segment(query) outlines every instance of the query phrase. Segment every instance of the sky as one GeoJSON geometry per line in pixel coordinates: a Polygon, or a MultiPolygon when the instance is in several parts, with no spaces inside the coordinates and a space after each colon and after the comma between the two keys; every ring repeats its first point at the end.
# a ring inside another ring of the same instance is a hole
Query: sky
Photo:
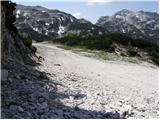
{"type": "Polygon", "coordinates": [[[17,3],[18,4],[33,6],[37,6],[37,5],[45,7],[51,9],[57,9],[67,13],[69,13],[76,17],[77,18],[84,18],[92,22],[92,23],[96,23],[97,20],[102,16],[110,16],[123,9],[129,9],[127,10],[137,11],[141,10],[145,11],[154,12],[160,13],[159,12],[158,4],[159,6],[158,0],[10,0],[17,3]]]}

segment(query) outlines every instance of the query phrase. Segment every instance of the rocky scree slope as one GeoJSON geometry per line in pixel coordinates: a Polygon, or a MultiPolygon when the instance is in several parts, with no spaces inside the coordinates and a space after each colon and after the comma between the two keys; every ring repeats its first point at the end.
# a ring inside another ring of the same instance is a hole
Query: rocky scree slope
{"type": "Polygon", "coordinates": [[[159,41],[158,36],[159,38],[159,15],[156,13],[140,11],[136,12],[124,9],[120,11],[119,11],[112,16],[104,16],[100,18],[99,19],[96,24],[97,25],[102,27],[109,31],[109,32],[114,33],[123,33],[128,34],[135,38],[142,38],[149,39],[155,42],[157,42],[159,41]]]}
{"type": "MultiPolygon", "coordinates": [[[[9,118],[7,119],[16,118],[33,118],[30,112],[24,110],[21,106],[23,103],[27,104],[27,108],[33,106],[28,104],[28,101],[32,101],[30,100],[32,99],[28,96],[32,94],[40,95],[40,92],[36,94],[34,89],[31,89],[36,83],[39,84],[36,80],[40,80],[43,78],[42,77],[46,76],[45,72],[41,72],[33,67],[33,65],[36,65],[34,60],[38,60],[35,58],[37,58],[31,51],[28,46],[27,48],[18,35],[18,32],[16,28],[13,23],[16,21],[15,17],[13,13],[15,9],[16,4],[9,1],[1,1],[1,118],[9,118]],[[38,78],[36,75],[42,76],[38,78]]],[[[36,97],[34,95],[32,98],[35,102],[36,101],[36,97]]],[[[36,85],[35,87],[37,92],[40,91],[36,85]]],[[[41,82],[44,84],[47,82],[41,82]]],[[[33,117],[36,118],[38,117],[33,117]]]]}
{"type": "Polygon", "coordinates": [[[52,99],[50,96],[51,102],[55,96],[68,108],[64,107],[59,107],[58,115],[53,114],[58,111],[54,108],[55,105],[53,101],[48,104],[50,106],[50,110],[54,110],[52,114],[49,113],[45,115],[50,115],[54,118],[108,118],[112,119],[117,118],[139,118],[158,118],[158,84],[157,86],[158,78],[158,67],[150,64],[144,64],[138,65],[129,63],[102,61],[86,57],[58,48],[54,45],[46,43],[36,43],[37,51],[45,58],[44,64],[44,68],[46,72],[52,73],[56,74],[52,76],[58,81],[62,84],[57,85],[57,93],[52,99]],[[134,76],[139,76],[138,78],[134,76]]]}
{"type": "Polygon", "coordinates": [[[83,36],[92,35],[98,35],[104,33],[104,30],[100,27],[99,27],[84,19],[78,19],[69,14],[66,13],[58,10],[52,10],[39,6],[29,6],[17,5],[15,13],[16,15],[16,19],[17,19],[15,24],[18,29],[19,30],[23,33],[26,34],[27,32],[30,36],[31,34],[32,39],[36,41],[42,41],[52,39],[56,37],[60,37],[65,35],[74,34],[83,36]]]}

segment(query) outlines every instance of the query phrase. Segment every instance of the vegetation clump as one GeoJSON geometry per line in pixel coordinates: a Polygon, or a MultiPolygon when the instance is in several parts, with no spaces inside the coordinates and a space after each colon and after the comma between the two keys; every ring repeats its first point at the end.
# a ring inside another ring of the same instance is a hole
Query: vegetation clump
{"type": "Polygon", "coordinates": [[[20,33],[18,33],[18,37],[22,40],[23,44],[27,47],[34,53],[38,50],[37,49],[36,47],[32,45],[32,39],[29,35],[25,35],[20,33]]]}
{"type": "Polygon", "coordinates": [[[37,50],[37,48],[36,47],[32,45],[31,48],[31,50],[34,54],[37,50]]]}
{"type": "Polygon", "coordinates": [[[21,40],[22,40],[24,45],[29,48],[31,48],[32,44],[32,40],[30,36],[21,34],[19,33],[18,35],[21,40]]]}
{"type": "Polygon", "coordinates": [[[131,42],[129,42],[128,45],[128,51],[127,49],[128,54],[130,57],[138,55],[137,54],[137,49],[131,45],[131,42]]]}
{"type": "Polygon", "coordinates": [[[151,59],[154,63],[158,65],[159,63],[159,45],[155,43],[151,42],[147,40],[141,39],[134,39],[125,34],[115,33],[110,33],[99,36],[90,36],[82,37],[74,35],[70,35],[59,38],[53,39],[52,42],[57,43],[58,43],[70,46],[80,46],[84,47],[88,49],[97,50],[101,50],[107,52],[114,52],[116,47],[113,43],[122,44],[120,45],[126,46],[128,56],[133,57],[137,56],[138,52],[138,49],[140,49],[148,53],[149,56],[150,54],[151,59]]]}

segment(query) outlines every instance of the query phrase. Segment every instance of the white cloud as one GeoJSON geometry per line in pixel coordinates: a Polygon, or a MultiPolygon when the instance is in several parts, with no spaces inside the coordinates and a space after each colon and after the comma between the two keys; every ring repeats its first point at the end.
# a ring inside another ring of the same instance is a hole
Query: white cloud
{"type": "Polygon", "coordinates": [[[83,16],[81,12],[76,12],[72,14],[73,16],[79,19],[81,18],[85,18],[84,14],[83,16]]]}
{"type": "Polygon", "coordinates": [[[159,1],[157,0],[88,0],[86,1],[87,0],[83,0],[87,2],[85,3],[88,5],[102,5],[114,2],[129,2],[138,1],[136,2],[142,1],[146,2],[147,1],[159,1]]]}
{"type": "Polygon", "coordinates": [[[115,0],[88,0],[87,5],[91,5],[102,4],[106,4],[114,1],[115,0]]]}

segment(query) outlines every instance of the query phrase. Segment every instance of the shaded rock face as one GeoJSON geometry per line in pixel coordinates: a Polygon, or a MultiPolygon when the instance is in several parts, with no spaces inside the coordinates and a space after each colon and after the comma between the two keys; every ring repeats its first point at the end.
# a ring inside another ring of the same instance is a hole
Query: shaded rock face
{"type": "Polygon", "coordinates": [[[32,37],[33,40],[38,41],[42,41],[52,39],[56,37],[59,37],[70,34],[83,35],[83,36],[95,34],[94,35],[105,32],[101,28],[84,19],[78,19],[69,14],[66,13],[58,10],[53,10],[47,9],[43,7],[39,6],[29,6],[17,5],[15,13],[16,15],[16,19],[17,19],[15,24],[18,30],[25,34],[27,33],[28,34],[32,37]]]}
{"type": "Polygon", "coordinates": [[[116,13],[112,16],[104,16],[100,18],[99,19],[96,24],[97,25],[102,27],[106,29],[110,32],[117,33],[123,33],[130,34],[132,37],[137,38],[143,38],[150,39],[155,42],[158,42],[159,28],[159,16],[157,13],[147,12],[141,11],[135,12],[128,10],[124,9],[116,13]]]}
{"type": "Polygon", "coordinates": [[[11,16],[11,18],[8,17],[9,18],[5,17],[9,15],[6,13],[10,12],[7,10],[11,8],[8,7],[13,3],[4,1],[2,2],[1,3],[1,57],[2,69],[8,69],[10,66],[9,61],[13,61],[18,60],[22,62],[24,62],[24,60],[28,60],[29,57],[28,56],[30,52],[30,50],[24,46],[23,42],[22,41],[17,35],[17,32],[15,27],[15,31],[11,29],[6,27],[6,22],[7,20],[5,19],[11,19],[15,16],[11,16]]]}
{"type": "Polygon", "coordinates": [[[12,52],[15,51],[14,44],[14,40],[13,36],[8,32],[10,31],[6,28],[5,24],[6,18],[7,7],[6,9],[5,6],[4,7],[2,2],[1,11],[1,48],[2,56],[1,54],[2,58],[2,64],[3,66],[4,59],[10,55],[11,55],[11,50],[12,52]]]}

